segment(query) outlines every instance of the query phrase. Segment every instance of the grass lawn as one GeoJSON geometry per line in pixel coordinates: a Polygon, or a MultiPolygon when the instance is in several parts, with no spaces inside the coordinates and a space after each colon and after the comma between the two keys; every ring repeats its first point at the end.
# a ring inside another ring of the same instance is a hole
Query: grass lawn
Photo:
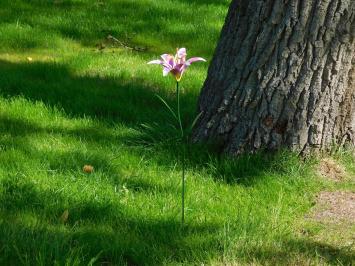
{"type": "MultiPolygon", "coordinates": [[[[189,56],[202,56],[210,62],[230,0],[1,0],[0,18],[0,265],[293,265],[350,265],[355,260],[353,243],[343,243],[337,228],[331,236],[326,225],[304,219],[313,207],[317,192],[340,190],[354,191],[355,160],[352,151],[335,152],[334,159],[345,167],[348,179],[342,182],[332,182],[319,178],[314,170],[318,160],[310,157],[305,163],[292,154],[285,152],[244,156],[234,159],[220,156],[204,146],[193,146],[187,164],[186,224],[182,228],[180,220],[181,166],[178,159],[181,146],[171,135],[177,132],[171,125],[173,121],[169,113],[156,96],[158,94],[174,106],[174,82],[172,78],[163,78],[160,67],[145,64],[165,52],[174,52],[177,47],[186,46],[189,56]],[[89,175],[81,169],[87,164],[94,166],[94,172],[89,175]],[[107,38],[111,34],[127,47],[107,38]]],[[[185,127],[194,120],[197,98],[208,69],[208,63],[197,63],[188,70],[182,81],[182,114],[185,127]]],[[[352,231],[344,231],[344,235],[351,235],[352,231]]]]}

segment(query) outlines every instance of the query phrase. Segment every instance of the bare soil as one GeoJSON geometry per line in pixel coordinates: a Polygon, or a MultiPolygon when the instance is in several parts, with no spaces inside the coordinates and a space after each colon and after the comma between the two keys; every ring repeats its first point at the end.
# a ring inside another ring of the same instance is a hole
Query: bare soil
{"type": "Polygon", "coordinates": [[[346,177],[346,173],[344,168],[335,161],[333,159],[327,158],[321,161],[318,167],[318,172],[322,177],[332,181],[339,182],[345,179],[346,177]]]}
{"type": "Polygon", "coordinates": [[[322,222],[327,222],[336,223],[340,222],[355,223],[355,193],[350,191],[340,191],[330,192],[322,191],[317,197],[316,204],[311,215],[312,219],[322,222]]]}

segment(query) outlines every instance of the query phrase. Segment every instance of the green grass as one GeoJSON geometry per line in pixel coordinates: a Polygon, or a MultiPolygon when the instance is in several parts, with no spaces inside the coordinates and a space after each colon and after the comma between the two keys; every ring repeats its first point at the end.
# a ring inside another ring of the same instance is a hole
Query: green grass
{"type": "MultiPolygon", "coordinates": [[[[354,184],[350,182],[335,184],[318,179],[313,172],[316,158],[303,162],[293,154],[287,153],[247,155],[235,159],[217,155],[209,148],[202,146],[192,146],[187,166],[186,226],[180,225],[180,182],[181,166],[177,157],[182,148],[170,134],[177,133],[170,125],[173,120],[155,94],[160,95],[174,105],[174,79],[162,77],[160,68],[147,66],[146,62],[180,46],[186,46],[190,56],[203,56],[210,61],[226,14],[229,1],[215,0],[146,0],[86,1],[2,0],[0,13],[0,265],[193,265],[258,264],[262,265],[323,264],[350,265],[355,258],[351,250],[315,240],[308,235],[302,235],[304,215],[312,208],[316,192],[326,189],[341,189],[354,190],[354,184]],[[114,36],[130,47],[136,47],[144,51],[129,50],[106,41],[108,35],[114,36]],[[96,170],[91,174],[85,174],[81,168],[86,164],[92,164],[96,170]],[[68,221],[64,224],[60,218],[65,210],[69,211],[68,221]],[[97,49],[103,43],[106,49],[97,49]]],[[[195,115],[197,97],[207,72],[208,64],[200,63],[190,68],[183,79],[182,110],[185,126],[190,124],[195,115]]],[[[349,175],[355,175],[355,161],[350,151],[337,152],[335,157],[347,167],[349,175]]],[[[319,232],[319,225],[310,224],[306,229],[310,232],[319,232]]]]}

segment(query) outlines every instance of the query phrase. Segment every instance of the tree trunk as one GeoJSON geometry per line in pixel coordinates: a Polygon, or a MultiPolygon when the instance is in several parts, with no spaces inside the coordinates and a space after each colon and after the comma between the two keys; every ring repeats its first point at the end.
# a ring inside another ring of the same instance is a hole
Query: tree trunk
{"type": "Polygon", "coordinates": [[[199,110],[202,114],[193,132],[193,140],[198,141],[211,141],[219,144],[223,151],[232,154],[238,154],[244,152],[253,152],[260,149],[272,150],[284,147],[305,153],[311,149],[327,149],[333,144],[342,144],[347,141],[354,144],[355,124],[355,25],[354,21],[355,11],[355,0],[233,0],[230,7],[211,65],[199,99],[199,110]]]}

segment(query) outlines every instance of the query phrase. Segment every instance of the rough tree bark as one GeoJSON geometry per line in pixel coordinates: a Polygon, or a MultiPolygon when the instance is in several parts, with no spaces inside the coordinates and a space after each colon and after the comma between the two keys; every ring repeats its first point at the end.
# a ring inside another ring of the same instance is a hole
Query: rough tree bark
{"type": "Polygon", "coordinates": [[[355,135],[355,18],[355,0],[232,0],[224,26],[199,99],[199,110],[202,114],[193,132],[193,140],[198,141],[211,141],[219,144],[223,151],[232,154],[238,154],[244,152],[253,152],[260,149],[277,149],[283,147],[302,152],[306,152],[312,149],[327,149],[333,144],[342,144],[347,141],[354,144],[355,135]]]}

